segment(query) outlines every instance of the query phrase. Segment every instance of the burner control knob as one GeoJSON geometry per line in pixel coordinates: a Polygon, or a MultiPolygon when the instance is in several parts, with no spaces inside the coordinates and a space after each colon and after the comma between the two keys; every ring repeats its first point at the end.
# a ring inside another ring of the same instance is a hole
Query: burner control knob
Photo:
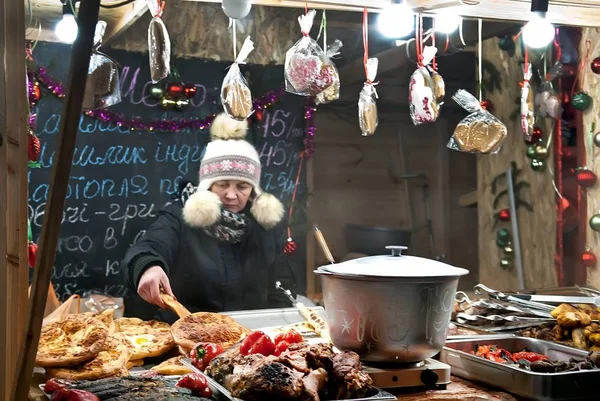
{"type": "Polygon", "coordinates": [[[421,373],[420,378],[422,383],[426,386],[430,387],[434,387],[437,383],[439,378],[438,374],[434,371],[429,369],[426,369],[421,373]]]}

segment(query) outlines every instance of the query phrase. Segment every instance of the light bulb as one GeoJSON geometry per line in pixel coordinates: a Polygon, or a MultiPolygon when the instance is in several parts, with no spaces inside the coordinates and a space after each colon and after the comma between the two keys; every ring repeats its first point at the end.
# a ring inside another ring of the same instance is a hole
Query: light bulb
{"type": "Polygon", "coordinates": [[[65,43],[70,44],[74,42],[77,37],[78,33],[78,26],[76,21],[74,15],[69,13],[64,13],[62,19],[57,24],[55,28],[55,33],[59,40],[65,43]]]}
{"type": "Polygon", "coordinates": [[[462,22],[462,17],[456,14],[448,13],[444,13],[442,14],[438,14],[435,18],[435,31],[444,34],[450,34],[457,30],[462,22]]]}
{"type": "Polygon", "coordinates": [[[524,26],[522,33],[524,42],[528,47],[536,49],[545,47],[552,42],[555,36],[555,29],[552,24],[538,14],[534,14],[529,22],[524,26]]]}
{"type": "Polygon", "coordinates": [[[415,19],[412,10],[403,3],[401,4],[394,4],[382,11],[378,18],[378,28],[381,34],[389,38],[393,38],[398,39],[406,37],[414,31],[415,27],[415,19]]]}

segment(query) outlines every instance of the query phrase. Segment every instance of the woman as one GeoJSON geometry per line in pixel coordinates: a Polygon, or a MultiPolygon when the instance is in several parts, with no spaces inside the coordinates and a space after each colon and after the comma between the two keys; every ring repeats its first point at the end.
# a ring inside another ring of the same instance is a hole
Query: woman
{"type": "MultiPolygon", "coordinates": [[[[290,268],[282,259],[282,242],[275,229],[285,213],[283,206],[273,195],[262,192],[259,185],[261,170],[259,155],[251,144],[244,140],[248,128],[246,122],[238,122],[223,114],[216,117],[211,126],[211,141],[207,146],[200,167],[198,187],[187,184],[180,194],[180,198],[159,213],[156,220],[141,239],[128,250],[124,262],[124,271],[128,285],[146,301],[162,308],[167,308],[161,298],[161,291],[173,296],[191,311],[210,311],[214,312],[291,306],[286,297],[274,288],[277,280],[289,285],[290,268]]],[[[156,318],[170,322],[176,320],[174,314],[162,310],[156,318]]]]}

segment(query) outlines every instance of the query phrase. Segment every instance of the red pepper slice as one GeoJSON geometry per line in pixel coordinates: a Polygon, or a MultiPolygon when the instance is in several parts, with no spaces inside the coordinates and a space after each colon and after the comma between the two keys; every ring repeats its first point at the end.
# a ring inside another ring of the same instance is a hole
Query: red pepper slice
{"type": "Polygon", "coordinates": [[[196,393],[201,394],[208,388],[208,384],[206,379],[203,375],[196,373],[191,373],[183,375],[176,385],[177,387],[186,388],[191,390],[196,393]]]}
{"type": "Polygon", "coordinates": [[[243,341],[240,347],[240,351],[242,355],[255,354],[261,354],[265,356],[268,356],[273,354],[275,350],[275,345],[271,339],[266,334],[261,331],[255,331],[248,335],[243,341]]]}
{"type": "Polygon", "coordinates": [[[534,362],[544,360],[549,360],[548,356],[545,355],[532,352],[523,351],[523,352],[514,353],[512,356],[514,361],[517,362],[520,360],[525,360],[530,362],[534,362]]]}
{"type": "Polygon", "coordinates": [[[52,397],[52,401],[100,401],[100,399],[95,395],[89,392],[81,390],[71,389],[61,389],[54,393],[52,397]]]}

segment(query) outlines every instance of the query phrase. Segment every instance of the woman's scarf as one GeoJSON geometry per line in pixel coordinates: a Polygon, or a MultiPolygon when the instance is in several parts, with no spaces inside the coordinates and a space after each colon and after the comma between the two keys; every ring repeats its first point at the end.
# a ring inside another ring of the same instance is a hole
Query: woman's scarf
{"type": "MultiPolygon", "coordinates": [[[[247,223],[245,214],[241,213],[234,213],[222,208],[221,216],[215,224],[209,227],[203,229],[206,234],[221,241],[233,244],[242,243],[246,237],[247,231],[247,223]]],[[[197,187],[188,181],[180,191],[180,195],[179,198],[184,206],[189,197],[197,191],[197,187]]]]}

